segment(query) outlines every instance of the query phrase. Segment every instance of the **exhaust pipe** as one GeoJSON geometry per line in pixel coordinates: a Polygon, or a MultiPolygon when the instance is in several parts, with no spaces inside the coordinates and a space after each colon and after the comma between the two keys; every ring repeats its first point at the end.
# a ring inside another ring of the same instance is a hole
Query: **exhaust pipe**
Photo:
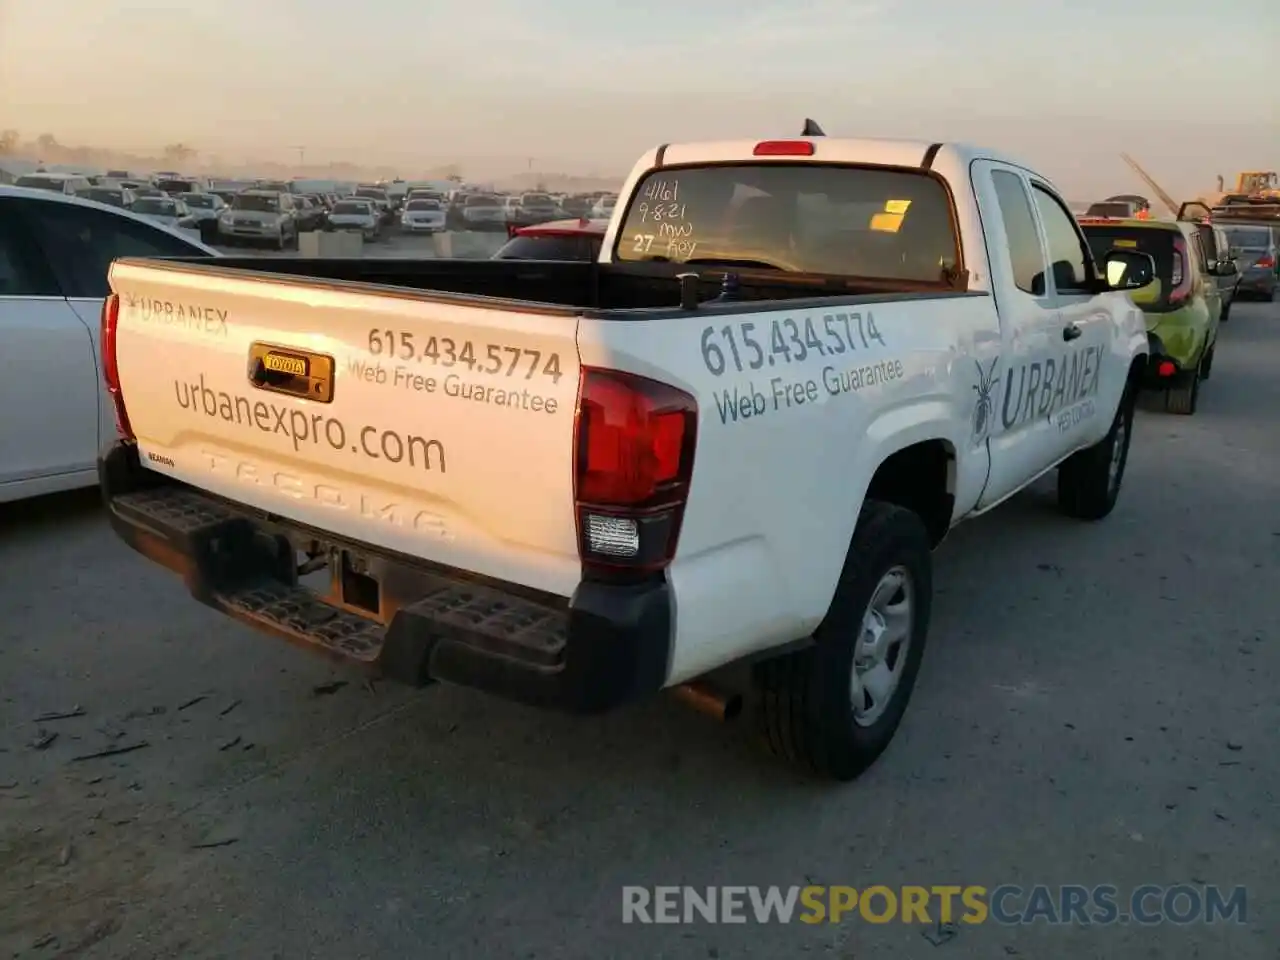
{"type": "Polygon", "coordinates": [[[672,692],[690,707],[719,721],[728,721],[737,717],[742,711],[743,701],[741,694],[721,691],[705,681],[694,680],[674,687],[672,692]]]}

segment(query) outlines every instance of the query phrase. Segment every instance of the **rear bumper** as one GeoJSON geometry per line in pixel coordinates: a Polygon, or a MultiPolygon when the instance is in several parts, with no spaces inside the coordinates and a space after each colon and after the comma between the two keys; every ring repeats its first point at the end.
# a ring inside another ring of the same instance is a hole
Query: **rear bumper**
{"type": "Polygon", "coordinates": [[[100,486],[113,531],[139,553],[180,575],[195,599],[261,630],[417,687],[436,679],[477,688],[514,701],[576,713],[599,713],[662,688],[666,680],[672,632],[672,605],[667,584],[622,585],[581,582],[570,601],[533,594],[518,587],[473,578],[365,544],[341,540],[272,515],[252,511],[141,468],[136,446],[116,441],[99,458],[100,486]],[[317,542],[330,556],[335,573],[324,596],[299,584],[295,550],[317,542]]]}
{"type": "Polygon", "coordinates": [[[1276,275],[1269,271],[1255,271],[1247,270],[1241,275],[1236,294],[1247,296],[1254,295],[1269,296],[1276,290],[1278,281],[1276,275]]]}

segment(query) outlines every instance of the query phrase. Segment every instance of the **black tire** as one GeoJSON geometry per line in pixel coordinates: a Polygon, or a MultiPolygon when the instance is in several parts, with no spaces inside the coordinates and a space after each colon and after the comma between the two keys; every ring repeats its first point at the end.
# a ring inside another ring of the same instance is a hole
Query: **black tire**
{"type": "Polygon", "coordinates": [[[1074,454],[1058,466],[1057,495],[1059,508],[1065,515],[1081,520],[1094,521],[1104,518],[1114,509],[1122,484],[1130,448],[1136,396],[1136,390],[1131,385],[1126,388],[1107,435],[1099,442],[1074,454]],[[1113,474],[1113,462],[1117,466],[1113,474]]]}
{"type": "Polygon", "coordinates": [[[1181,415],[1194,415],[1198,405],[1198,397],[1202,377],[1203,357],[1192,372],[1182,377],[1178,383],[1166,389],[1165,396],[1165,410],[1170,413],[1181,415]]]}
{"type": "Polygon", "coordinates": [[[1230,317],[1231,308],[1234,302],[1234,297],[1231,302],[1227,303],[1223,308],[1220,318],[1220,323],[1226,323],[1229,321],[1230,317]]]}
{"type": "Polygon", "coordinates": [[[814,634],[814,645],[756,665],[755,681],[760,697],[760,721],[770,751],[821,777],[843,781],[852,780],[868,768],[888,746],[903,716],[916,681],[927,637],[932,597],[931,543],[923,523],[915,513],[892,504],[868,500],[862,509],[829,610],[814,634]],[[914,613],[904,649],[897,654],[905,658],[897,683],[878,719],[864,726],[855,721],[851,680],[855,655],[868,607],[882,579],[895,568],[902,568],[910,582],[914,613]]]}
{"type": "Polygon", "coordinates": [[[1274,302],[1276,297],[1276,287],[1273,286],[1263,299],[1267,302],[1274,302]]]}
{"type": "Polygon", "coordinates": [[[1216,350],[1216,342],[1208,350],[1201,362],[1200,371],[1200,380],[1206,380],[1210,378],[1212,368],[1216,350]]]}

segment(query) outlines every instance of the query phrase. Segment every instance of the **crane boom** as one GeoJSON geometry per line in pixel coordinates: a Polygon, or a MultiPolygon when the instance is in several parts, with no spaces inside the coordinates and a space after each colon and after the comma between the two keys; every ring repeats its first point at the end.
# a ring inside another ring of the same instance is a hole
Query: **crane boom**
{"type": "Polygon", "coordinates": [[[1178,216],[1179,204],[1166,192],[1159,185],[1128,153],[1120,153],[1121,157],[1159,198],[1175,218],[1178,216]]]}

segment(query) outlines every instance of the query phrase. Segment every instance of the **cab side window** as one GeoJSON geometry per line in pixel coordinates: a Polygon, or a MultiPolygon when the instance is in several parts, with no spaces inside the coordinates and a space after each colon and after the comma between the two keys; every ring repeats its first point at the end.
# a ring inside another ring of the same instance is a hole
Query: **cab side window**
{"type": "Polygon", "coordinates": [[[1033,184],[1036,205],[1042,222],[1049,250],[1049,257],[1056,288],[1059,294],[1090,294],[1094,292],[1092,280],[1092,256],[1072,216],[1053,194],[1038,184],[1033,184]]]}
{"type": "Polygon", "coordinates": [[[1046,260],[1030,203],[1021,177],[1009,171],[995,170],[991,175],[1007,240],[1014,280],[1019,289],[1034,296],[1045,296],[1046,260]]]}

